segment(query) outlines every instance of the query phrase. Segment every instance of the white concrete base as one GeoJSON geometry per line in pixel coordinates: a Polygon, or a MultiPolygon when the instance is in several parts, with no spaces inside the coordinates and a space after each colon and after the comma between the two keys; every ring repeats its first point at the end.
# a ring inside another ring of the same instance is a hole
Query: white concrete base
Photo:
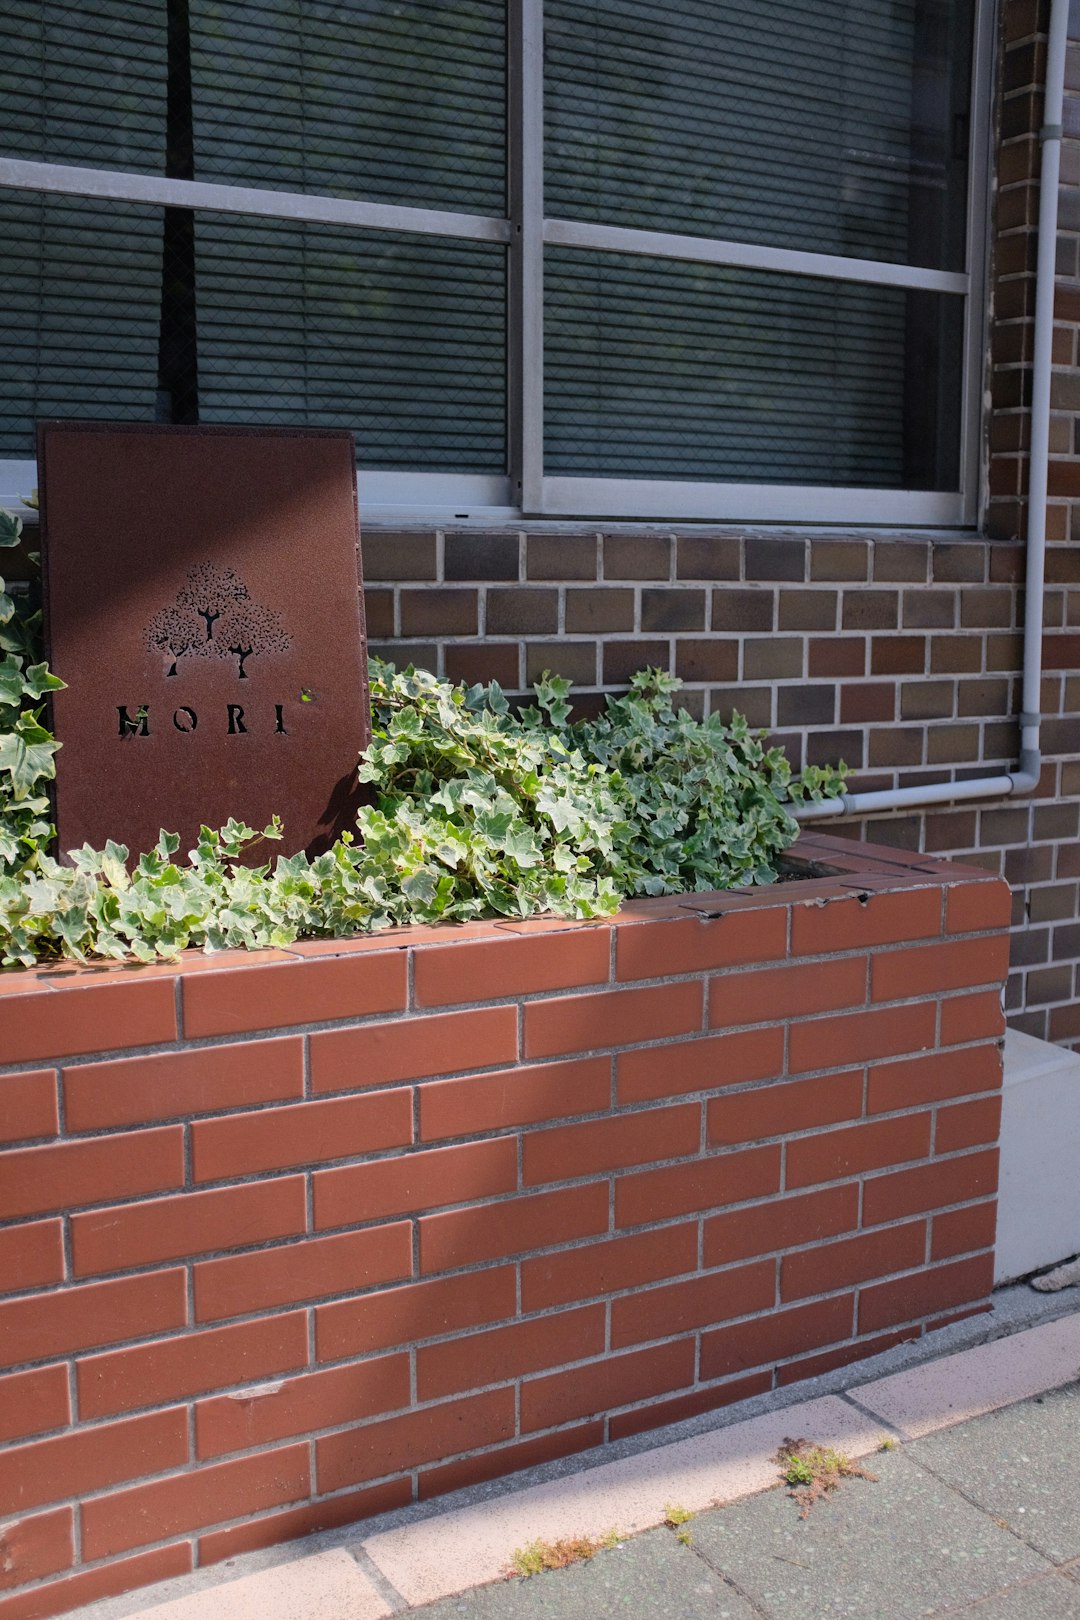
{"type": "Polygon", "coordinates": [[[1010,1029],[1005,1038],[1000,1184],[995,1274],[996,1285],[1053,1265],[1080,1252],[1080,1055],[1010,1029]]]}

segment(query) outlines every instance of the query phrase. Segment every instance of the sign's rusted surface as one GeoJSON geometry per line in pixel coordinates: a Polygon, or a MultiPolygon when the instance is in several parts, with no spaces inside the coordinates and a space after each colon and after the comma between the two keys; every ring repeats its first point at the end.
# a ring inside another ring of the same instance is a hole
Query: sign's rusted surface
{"type": "Polygon", "coordinates": [[[50,422],[38,429],[47,646],[50,664],[69,686],[54,697],[53,719],[62,746],[57,757],[56,809],[60,849],[115,840],[136,853],[152,847],[162,827],[180,833],[182,852],[192,847],[201,823],[217,827],[234,815],[260,830],[276,812],[286,824],[284,845],[261,846],[252,859],[287,851],[324,849],[355,816],[357,757],[370,735],[353,445],[349,433],[143,426],[50,422]]]}

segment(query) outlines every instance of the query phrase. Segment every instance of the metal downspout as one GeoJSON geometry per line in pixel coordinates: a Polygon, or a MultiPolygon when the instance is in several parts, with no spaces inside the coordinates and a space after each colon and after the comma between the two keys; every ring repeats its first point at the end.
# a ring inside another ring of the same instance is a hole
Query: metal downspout
{"type": "Polygon", "coordinates": [[[1040,726],[1044,586],[1058,196],[1069,0],[1051,0],[1041,153],[1027,521],[1023,666],[1019,764],[1015,771],[965,781],[843,795],[794,808],[794,818],[800,822],[870,814],[880,811],[1029,793],[1037,787],[1041,771],[1040,726]]]}

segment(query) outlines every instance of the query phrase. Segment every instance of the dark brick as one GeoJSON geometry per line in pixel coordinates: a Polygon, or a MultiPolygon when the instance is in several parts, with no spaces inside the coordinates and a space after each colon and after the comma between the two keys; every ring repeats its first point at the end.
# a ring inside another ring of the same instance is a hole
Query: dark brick
{"type": "Polygon", "coordinates": [[[458,590],[437,588],[432,590],[403,589],[401,593],[401,636],[476,635],[478,623],[478,599],[476,590],[458,590]]]}
{"type": "Polygon", "coordinates": [[[1005,851],[1004,874],[1010,885],[1039,883],[1048,881],[1051,875],[1051,848],[1047,846],[1039,846],[1032,848],[1016,848],[1005,851]]]}
{"type": "Polygon", "coordinates": [[[576,686],[593,686],[597,683],[596,656],[596,643],[591,641],[576,642],[561,640],[547,643],[533,642],[526,643],[526,681],[530,685],[548,671],[568,679],[576,686]]]}
{"type": "Polygon", "coordinates": [[[633,674],[648,667],[667,667],[669,653],[668,642],[642,640],[638,641],[610,641],[603,643],[603,684],[608,685],[626,685],[633,674]]]}
{"type": "MultiPolygon", "coordinates": [[[[924,734],[922,728],[903,728],[871,731],[869,742],[868,762],[871,767],[896,767],[921,764],[923,755],[924,734]]],[[[890,823],[882,821],[873,823],[874,840],[882,843],[882,835],[890,823]]]]}
{"type": "Polygon", "coordinates": [[[725,723],[729,723],[734,712],[743,715],[751,726],[758,728],[771,729],[774,723],[773,706],[774,688],[767,686],[761,687],[738,686],[714,688],[710,695],[710,711],[720,715],[725,723]]]}
{"type": "Polygon", "coordinates": [[[637,535],[607,535],[603,540],[604,575],[605,579],[664,580],[670,578],[672,538],[637,535]]]}
{"type": "Polygon", "coordinates": [[[520,588],[488,589],[486,607],[486,634],[550,634],[558,629],[558,592],[553,590],[520,588]]]}
{"type": "Polygon", "coordinates": [[[893,591],[847,590],[843,593],[842,628],[846,630],[895,630],[899,625],[900,593],[893,591]]]}
{"type": "Polygon", "coordinates": [[[1029,839],[1029,827],[1030,807],[1022,804],[1014,807],[1001,807],[982,811],[980,817],[980,840],[984,845],[994,846],[1027,843],[1029,839]]]}
{"type": "Polygon", "coordinates": [[[975,761],[980,758],[980,733],[977,725],[944,725],[929,727],[927,733],[927,763],[933,765],[947,765],[975,761]]]}
{"type": "Polygon", "coordinates": [[[446,534],[444,541],[444,578],[448,581],[479,580],[516,580],[519,576],[519,537],[514,534],[491,534],[463,532],[446,534]]]}
{"type": "Polygon", "coordinates": [[[1029,897],[1029,915],[1032,923],[1063,921],[1075,916],[1077,911],[1077,887],[1075,883],[1047,885],[1031,890],[1029,897]]]}
{"type": "Polygon", "coordinates": [[[712,593],[712,626],[714,630],[755,631],[772,631],[774,623],[775,593],[769,590],[717,590],[712,593]]]}
{"type": "Polygon", "coordinates": [[[801,677],[803,670],[803,641],[795,636],[790,638],[747,639],[744,643],[742,676],[744,680],[768,680],[801,677]]]}
{"type": "Polygon", "coordinates": [[[627,588],[608,588],[600,586],[590,589],[568,589],[566,594],[565,627],[568,633],[599,633],[616,631],[632,631],[634,627],[634,591],[627,588]]]}
{"type": "Polygon", "coordinates": [[[777,723],[779,727],[832,725],[836,717],[836,688],[832,685],[813,685],[802,684],[793,687],[781,686],[777,694],[777,723]]]}
{"type": "Polygon", "coordinates": [[[811,540],[810,563],[810,578],[814,581],[865,581],[868,576],[869,547],[865,541],[833,541],[815,538],[811,540]]]}
{"type": "MultiPolygon", "coordinates": [[[[1080,924],[1075,922],[1053,929],[1053,952],[1055,959],[1074,958],[1080,957],[1080,924]]],[[[1023,938],[1022,934],[1014,937],[1023,938]]]]}
{"type": "Polygon", "coordinates": [[[1026,984],[1026,1004],[1030,1007],[1072,1000],[1073,990],[1073,971],[1071,965],[1060,965],[1040,970],[1028,972],[1026,984]]]}
{"type": "Polygon", "coordinates": [[[494,680],[505,690],[516,690],[520,684],[518,643],[501,644],[484,642],[464,645],[448,645],[445,650],[445,672],[448,679],[455,683],[487,685],[494,680]]]}
{"type": "Polygon", "coordinates": [[[960,622],[963,628],[1005,628],[1013,625],[1015,598],[1013,592],[1003,588],[985,589],[962,589],[960,622]]]}
{"type": "Polygon", "coordinates": [[[835,591],[802,591],[782,590],[779,597],[778,629],[783,630],[835,630],[836,626],[838,596],[835,591]]]}
{"type": "Polygon", "coordinates": [[[1035,841],[1054,840],[1072,840],[1077,837],[1080,820],[1080,807],[1074,804],[1037,805],[1033,811],[1033,837],[1035,841]]]}
{"type": "Polygon", "coordinates": [[[989,552],[989,576],[992,583],[1019,583],[1023,581],[1026,571],[1026,553],[1023,547],[998,543],[991,546],[989,552]]]}
{"type": "MultiPolygon", "coordinates": [[[[972,809],[927,813],[925,820],[925,847],[928,852],[954,851],[972,847],[976,840],[976,812],[972,809]]],[[[947,730],[953,728],[935,728],[935,730],[947,730]]]]}
{"type": "Polygon", "coordinates": [[[362,537],[362,562],[364,579],[372,581],[436,580],[436,538],[434,534],[418,534],[374,531],[366,527],[362,537]]]}
{"type": "Polygon", "coordinates": [[[849,685],[844,685],[841,690],[840,718],[842,723],[850,725],[892,721],[895,717],[896,703],[896,684],[889,682],[860,682],[849,685]]]}
{"type": "Polygon", "coordinates": [[[1071,717],[1063,719],[1052,719],[1044,722],[1042,730],[1042,741],[1044,752],[1049,755],[1075,755],[1080,752],[1080,718],[1071,717]]]}
{"type": "Polygon", "coordinates": [[[1023,639],[1020,634],[990,633],[982,639],[985,649],[986,667],[989,672],[1006,671],[1018,671],[1022,668],[1023,639]]]}
{"type": "Polygon", "coordinates": [[[597,543],[595,534],[584,533],[571,535],[529,535],[526,542],[527,562],[527,575],[530,580],[594,580],[597,576],[597,543]]]}
{"type": "Polygon", "coordinates": [[[955,684],[950,680],[928,680],[924,678],[917,681],[902,682],[901,687],[901,718],[906,720],[951,718],[954,712],[955,698],[955,684]]]}
{"type": "Polygon", "coordinates": [[[378,590],[364,589],[364,604],[366,627],[368,635],[375,638],[394,637],[394,593],[390,590],[378,590]]]}
{"type": "Polygon", "coordinates": [[[1047,583],[1080,584],[1080,546],[1073,545],[1052,545],[1047,548],[1045,568],[1047,583]]]}
{"type": "Polygon", "coordinates": [[[808,673],[811,678],[829,676],[861,676],[865,673],[866,655],[866,639],[862,637],[830,637],[810,640],[808,648],[808,673]]]}
{"type": "Polygon", "coordinates": [[[929,547],[925,542],[907,542],[879,539],[874,542],[874,555],[873,566],[875,582],[902,582],[925,583],[928,575],[929,547]]]}
{"type": "Polygon", "coordinates": [[[1010,695],[1010,683],[1006,678],[974,680],[960,680],[957,684],[957,713],[960,717],[1005,715],[1008,711],[1010,695]]]}
{"type": "Polygon", "coordinates": [[[986,579],[986,546],[980,541],[949,543],[943,541],[934,548],[934,581],[940,585],[965,585],[986,579]]]}
{"type": "Polygon", "coordinates": [[[966,673],[978,673],[982,667],[983,638],[974,636],[948,636],[932,636],[930,644],[930,668],[932,674],[966,673]]]}
{"type": "Polygon", "coordinates": [[[380,659],[401,670],[411,664],[417,668],[432,672],[436,672],[438,665],[438,646],[433,643],[394,641],[389,643],[370,643],[368,651],[371,657],[380,659]]]}
{"type": "Polygon", "coordinates": [[[875,638],[871,645],[871,673],[876,674],[921,674],[925,668],[926,646],[925,638],[913,636],[895,636],[886,638],[875,638]]]}
{"type": "Polygon", "coordinates": [[[810,732],[806,738],[805,765],[836,765],[842,760],[847,768],[853,770],[862,770],[864,759],[864,742],[861,732],[843,730],[831,731],[826,730],[810,732]]]}
{"type": "Polygon", "coordinates": [[[676,641],[675,673],[685,682],[695,683],[732,682],[738,679],[738,645],[736,641],[715,637],[707,639],[681,638],[676,641]]]}
{"type": "Polygon", "coordinates": [[[804,581],[806,566],[806,542],[802,540],[774,538],[770,536],[753,536],[745,540],[745,577],[749,580],[804,581]]]}
{"type": "Polygon", "coordinates": [[[954,592],[931,591],[924,589],[903,592],[903,623],[905,628],[940,628],[953,629],[956,617],[956,596],[954,592]]]}
{"type": "Polygon", "coordinates": [[[705,629],[706,593],[702,590],[646,588],[642,592],[641,627],[643,631],[700,631],[705,629]]]}
{"type": "Polygon", "coordinates": [[[677,577],[681,579],[720,580],[738,581],[741,570],[741,540],[733,536],[679,536],[676,541],[677,577]]]}

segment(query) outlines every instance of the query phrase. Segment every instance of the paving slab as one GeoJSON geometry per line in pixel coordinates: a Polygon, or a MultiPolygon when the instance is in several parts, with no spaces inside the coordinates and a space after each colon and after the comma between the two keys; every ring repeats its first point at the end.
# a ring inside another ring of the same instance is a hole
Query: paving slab
{"type": "Polygon", "coordinates": [[[691,1525],[694,1549],[735,1582],[761,1612],[777,1620],[843,1615],[849,1620],[908,1620],[971,1603],[1034,1576],[1052,1573],[1047,1561],[900,1452],[878,1455],[868,1464],[879,1482],[849,1479],[826,1501],[817,1503],[806,1520],[800,1520],[796,1503],[781,1488],[702,1516],[691,1525]]]}
{"type": "Polygon", "coordinates": [[[1080,1590],[1075,1583],[1058,1573],[1013,1588],[981,1604],[970,1613],[970,1620],[1077,1620],[1080,1615],[1080,1590]]]}
{"type": "Polygon", "coordinates": [[[1080,1558],[1080,1383],[1067,1387],[916,1442],[909,1447],[909,1455],[995,1517],[1000,1518],[1056,1564],[1080,1558]]]}
{"type": "Polygon", "coordinates": [[[777,1477],[774,1454],[785,1437],[807,1435],[856,1457],[875,1450],[883,1434],[879,1425],[846,1402],[830,1396],[789,1407],[539,1485],[377,1534],[360,1544],[382,1574],[411,1605],[426,1603],[499,1578],[509,1568],[514,1550],[537,1539],[554,1540],[577,1535],[598,1539],[612,1529],[626,1535],[659,1525],[670,1503],[695,1512],[718,1501],[731,1501],[772,1485],[777,1477]]]}
{"type": "Polygon", "coordinates": [[[596,1555],[590,1562],[527,1579],[518,1579],[475,1590],[409,1612],[419,1620],[641,1620],[641,1616],[667,1620],[758,1620],[751,1606],[692,1552],[678,1543],[670,1529],[652,1531],[596,1555]]]}
{"type": "Polygon", "coordinates": [[[383,1620],[392,1610],[344,1549],[334,1549],[222,1584],[140,1611],[131,1620],[383,1620]]]}
{"type": "Polygon", "coordinates": [[[851,1394],[901,1433],[912,1439],[1010,1404],[1075,1379],[1080,1371],[1080,1311],[1066,1317],[850,1389],[851,1394]]]}

